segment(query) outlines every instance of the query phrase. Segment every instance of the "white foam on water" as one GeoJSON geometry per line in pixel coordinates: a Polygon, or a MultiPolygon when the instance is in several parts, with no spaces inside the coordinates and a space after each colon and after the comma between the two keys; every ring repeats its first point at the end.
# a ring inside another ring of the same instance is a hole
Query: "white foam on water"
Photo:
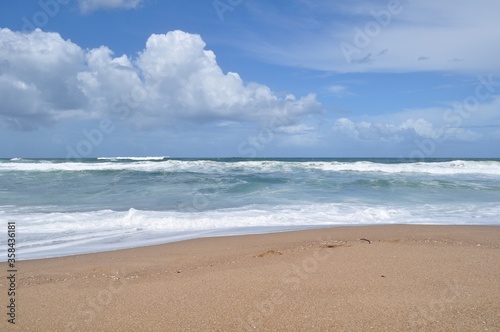
{"type": "MultiPolygon", "coordinates": [[[[254,206],[198,212],[158,211],[143,211],[132,209],[125,211],[104,210],[100,211],[69,213],[2,213],[2,220],[16,222],[18,235],[17,249],[21,259],[60,256],[72,254],[110,250],[169,242],[181,239],[208,236],[256,233],[293,229],[347,225],[402,224],[499,224],[500,206],[492,203],[460,205],[429,205],[416,207],[371,205],[351,203],[330,203],[326,204],[312,204],[300,206],[254,206]]],[[[5,246],[8,239],[4,236],[0,238],[1,245],[5,246]]]]}
{"type": "Polygon", "coordinates": [[[54,162],[50,161],[28,162],[7,162],[0,163],[0,172],[10,171],[39,172],[64,171],[104,171],[108,170],[123,171],[154,172],[195,172],[206,173],[239,172],[249,173],[262,172],[286,172],[307,171],[344,172],[391,173],[402,173],[440,175],[471,174],[484,175],[500,175],[500,161],[464,161],[460,160],[445,162],[395,163],[393,164],[364,161],[352,162],[321,161],[304,162],[258,161],[221,162],[209,160],[195,160],[191,161],[154,159],[154,161],[150,158],[166,158],[164,157],[116,157],[129,159],[135,162],[126,163],[113,161],[105,162],[54,162]]]}
{"type": "Polygon", "coordinates": [[[101,160],[120,161],[160,161],[169,158],[169,156],[152,156],[148,157],[99,157],[96,159],[101,160]]]}
{"type": "Polygon", "coordinates": [[[496,161],[465,161],[458,160],[447,162],[428,162],[406,163],[389,164],[381,163],[377,163],[366,161],[362,161],[351,163],[341,163],[337,162],[315,163],[308,166],[311,168],[327,171],[347,172],[345,171],[362,172],[391,173],[417,173],[441,175],[464,174],[477,174],[500,175],[500,162],[496,161]]]}

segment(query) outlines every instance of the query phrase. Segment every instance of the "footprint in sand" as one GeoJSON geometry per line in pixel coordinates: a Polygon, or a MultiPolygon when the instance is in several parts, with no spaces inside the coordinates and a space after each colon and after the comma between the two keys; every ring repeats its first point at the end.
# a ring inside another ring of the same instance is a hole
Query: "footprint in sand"
{"type": "Polygon", "coordinates": [[[269,250],[263,253],[259,254],[256,256],[254,257],[263,257],[273,255],[282,255],[284,254],[278,251],[273,250],[269,250]]]}

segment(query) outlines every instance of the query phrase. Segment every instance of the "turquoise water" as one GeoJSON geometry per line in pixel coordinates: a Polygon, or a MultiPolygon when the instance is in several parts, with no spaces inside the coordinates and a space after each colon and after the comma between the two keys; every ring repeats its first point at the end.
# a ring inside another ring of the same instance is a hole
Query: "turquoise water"
{"type": "MultiPolygon", "coordinates": [[[[102,158],[77,161],[33,159],[0,160],[0,220],[5,224],[15,220],[18,231],[18,254],[21,259],[58,256],[139,246],[206,236],[255,233],[293,229],[350,225],[408,223],[413,224],[500,224],[500,159],[488,160],[473,160],[431,159],[416,163],[400,159],[177,159],[160,157],[146,158],[102,158]]],[[[5,231],[0,239],[4,247],[7,239],[5,231]]]]}

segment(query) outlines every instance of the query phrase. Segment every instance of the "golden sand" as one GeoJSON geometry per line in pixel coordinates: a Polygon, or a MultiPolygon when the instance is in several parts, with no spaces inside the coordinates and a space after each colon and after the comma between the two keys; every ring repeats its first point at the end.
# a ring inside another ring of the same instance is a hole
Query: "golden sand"
{"type": "Polygon", "coordinates": [[[94,254],[17,262],[16,325],[7,323],[7,264],[0,263],[2,276],[0,300],[4,311],[0,331],[500,331],[500,226],[396,226],[343,227],[271,234],[199,239],[156,246],[94,254]]]}

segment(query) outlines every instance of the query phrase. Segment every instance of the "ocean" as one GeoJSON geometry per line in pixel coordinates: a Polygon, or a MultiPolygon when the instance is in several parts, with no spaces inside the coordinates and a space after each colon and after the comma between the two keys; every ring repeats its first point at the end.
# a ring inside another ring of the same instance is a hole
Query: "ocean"
{"type": "MultiPolygon", "coordinates": [[[[45,258],[142,246],[202,237],[274,232],[290,230],[351,225],[397,224],[474,225],[500,225],[500,159],[476,160],[430,159],[416,162],[400,159],[245,159],[240,158],[200,159],[179,159],[164,157],[118,157],[86,159],[77,161],[61,159],[0,159],[0,217],[4,230],[0,232],[0,248],[7,248],[8,222],[16,224],[16,259],[45,258]]],[[[0,260],[6,261],[8,256],[2,255],[0,260]]]]}

